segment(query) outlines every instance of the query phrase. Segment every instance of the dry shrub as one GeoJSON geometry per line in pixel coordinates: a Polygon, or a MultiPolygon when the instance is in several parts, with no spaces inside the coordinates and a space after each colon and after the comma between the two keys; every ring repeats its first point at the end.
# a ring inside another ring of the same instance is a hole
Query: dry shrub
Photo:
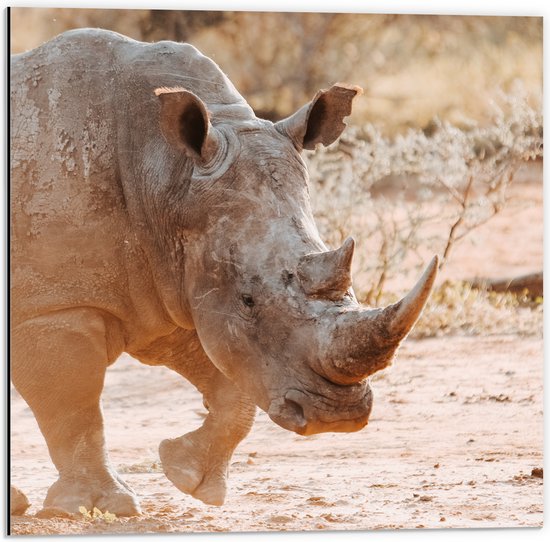
{"type": "Polygon", "coordinates": [[[306,156],[310,172],[313,206],[322,235],[331,246],[339,246],[352,231],[359,248],[354,259],[354,283],[358,297],[370,305],[382,304],[389,279],[416,273],[432,254],[437,253],[442,257],[441,267],[451,258],[453,246],[500,211],[507,203],[507,190],[519,166],[526,161],[542,157],[542,114],[531,106],[521,85],[517,83],[512,94],[501,94],[499,102],[494,102],[493,122],[483,127],[472,125],[466,129],[435,119],[424,130],[412,129],[389,140],[375,126],[350,127],[336,144],[306,156]]]}

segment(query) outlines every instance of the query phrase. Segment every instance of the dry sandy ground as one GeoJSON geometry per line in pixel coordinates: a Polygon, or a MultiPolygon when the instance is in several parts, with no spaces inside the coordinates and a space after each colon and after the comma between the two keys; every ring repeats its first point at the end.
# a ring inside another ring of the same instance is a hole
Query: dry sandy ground
{"type": "MultiPolygon", "coordinates": [[[[200,425],[204,411],[200,397],[190,385],[168,370],[143,366],[126,355],[109,370],[103,397],[109,447],[113,463],[141,497],[144,516],[115,522],[35,518],[47,489],[57,477],[32,414],[17,392],[11,395],[12,481],[27,494],[32,504],[26,516],[12,519],[12,534],[189,532],[301,530],[363,530],[367,529],[542,526],[543,516],[543,480],[531,472],[543,467],[543,351],[542,332],[539,336],[498,335],[405,341],[394,366],[374,379],[375,402],[370,424],[361,432],[300,437],[280,429],[261,411],[250,435],[239,447],[232,463],[227,501],[222,508],[210,507],[178,491],[164,476],[158,466],[157,445],[163,438],[175,437],[200,425]]],[[[475,234],[478,242],[458,247],[447,273],[456,276],[510,276],[542,269],[542,183],[523,181],[514,188],[527,205],[512,207],[475,234]]]]}

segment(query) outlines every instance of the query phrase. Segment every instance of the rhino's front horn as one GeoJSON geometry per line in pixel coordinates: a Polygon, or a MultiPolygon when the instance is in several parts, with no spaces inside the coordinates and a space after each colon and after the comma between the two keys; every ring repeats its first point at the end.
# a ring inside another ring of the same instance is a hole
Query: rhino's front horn
{"type": "Polygon", "coordinates": [[[405,297],[395,304],[389,306],[384,309],[390,316],[390,323],[388,333],[394,337],[399,337],[399,341],[405,338],[418,319],[425,304],[429,296],[437,274],[439,260],[436,254],[427,267],[422,276],[414,287],[405,297]]]}
{"type": "Polygon", "coordinates": [[[333,382],[339,384],[354,384],[389,365],[401,341],[407,336],[419,317],[431,291],[438,270],[438,257],[435,255],[415,287],[399,302],[381,309],[368,309],[362,308],[343,312],[337,316],[333,330],[327,334],[323,354],[314,362],[314,369],[333,382]]]}
{"type": "Polygon", "coordinates": [[[332,251],[313,253],[303,256],[298,264],[297,271],[302,287],[307,295],[319,297],[332,300],[341,299],[351,286],[352,282],[351,275],[351,265],[355,243],[352,237],[348,237],[340,248],[332,251]]]}

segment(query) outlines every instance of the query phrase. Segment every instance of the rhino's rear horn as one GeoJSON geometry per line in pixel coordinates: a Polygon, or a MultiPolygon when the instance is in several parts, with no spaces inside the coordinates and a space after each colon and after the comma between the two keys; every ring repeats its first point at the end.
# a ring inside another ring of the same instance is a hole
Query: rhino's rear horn
{"type": "Polygon", "coordinates": [[[155,93],[161,101],[160,124],[162,134],[169,144],[184,152],[191,158],[201,164],[205,164],[212,160],[216,153],[219,145],[216,131],[211,125],[208,112],[205,105],[200,98],[185,89],[177,88],[157,88],[155,93]]]}
{"type": "Polygon", "coordinates": [[[351,265],[355,243],[352,237],[348,237],[341,247],[332,251],[308,254],[302,257],[299,263],[297,271],[302,286],[306,294],[333,300],[341,299],[351,286],[352,282],[351,273],[351,265]]]}

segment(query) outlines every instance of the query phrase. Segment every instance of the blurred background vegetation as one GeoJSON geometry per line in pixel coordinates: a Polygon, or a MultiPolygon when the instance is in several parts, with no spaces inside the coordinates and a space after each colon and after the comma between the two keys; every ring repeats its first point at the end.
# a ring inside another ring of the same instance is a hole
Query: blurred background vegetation
{"type": "Polygon", "coordinates": [[[437,252],[446,268],[415,332],[417,336],[454,333],[474,334],[500,332],[542,335],[542,223],[527,224],[527,234],[537,248],[535,257],[525,264],[521,246],[510,246],[501,232],[497,242],[504,252],[515,252],[516,270],[536,272],[536,288],[499,292],[461,273],[488,273],[493,278],[504,270],[488,267],[483,247],[471,243],[470,265],[457,265],[458,271],[448,274],[455,246],[476,238],[473,234],[505,209],[514,209],[505,228],[517,229],[514,212],[542,202],[542,120],[543,26],[541,17],[433,16],[366,14],[294,13],[26,8],[11,8],[11,52],[28,51],[67,29],[100,26],[143,41],[173,40],[190,42],[216,61],[260,117],[276,120],[289,115],[311,99],[317,90],[339,81],[359,85],[365,89],[347,122],[350,126],[336,144],[305,154],[311,176],[310,190],[316,221],[327,245],[336,247],[351,233],[358,245],[353,264],[354,288],[360,300],[372,305],[386,305],[410,285],[422,266],[437,252]],[[527,201],[526,193],[536,195],[527,201]]]}
{"type": "Polygon", "coordinates": [[[274,120],[290,114],[313,96],[317,90],[338,81],[361,85],[365,90],[365,96],[357,102],[351,122],[362,124],[368,122],[374,123],[390,134],[408,127],[425,127],[435,117],[460,125],[490,122],[489,103],[499,91],[508,92],[516,80],[522,80],[532,105],[539,107],[542,96],[542,18],[526,17],[438,16],[362,14],[241,12],[25,8],[11,8],[11,48],[13,53],[28,50],[69,29],[81,27],[99,27],[113,30],[143,41],[173,40],[190,42],[217,62],[260,116],[274,120]]]}

